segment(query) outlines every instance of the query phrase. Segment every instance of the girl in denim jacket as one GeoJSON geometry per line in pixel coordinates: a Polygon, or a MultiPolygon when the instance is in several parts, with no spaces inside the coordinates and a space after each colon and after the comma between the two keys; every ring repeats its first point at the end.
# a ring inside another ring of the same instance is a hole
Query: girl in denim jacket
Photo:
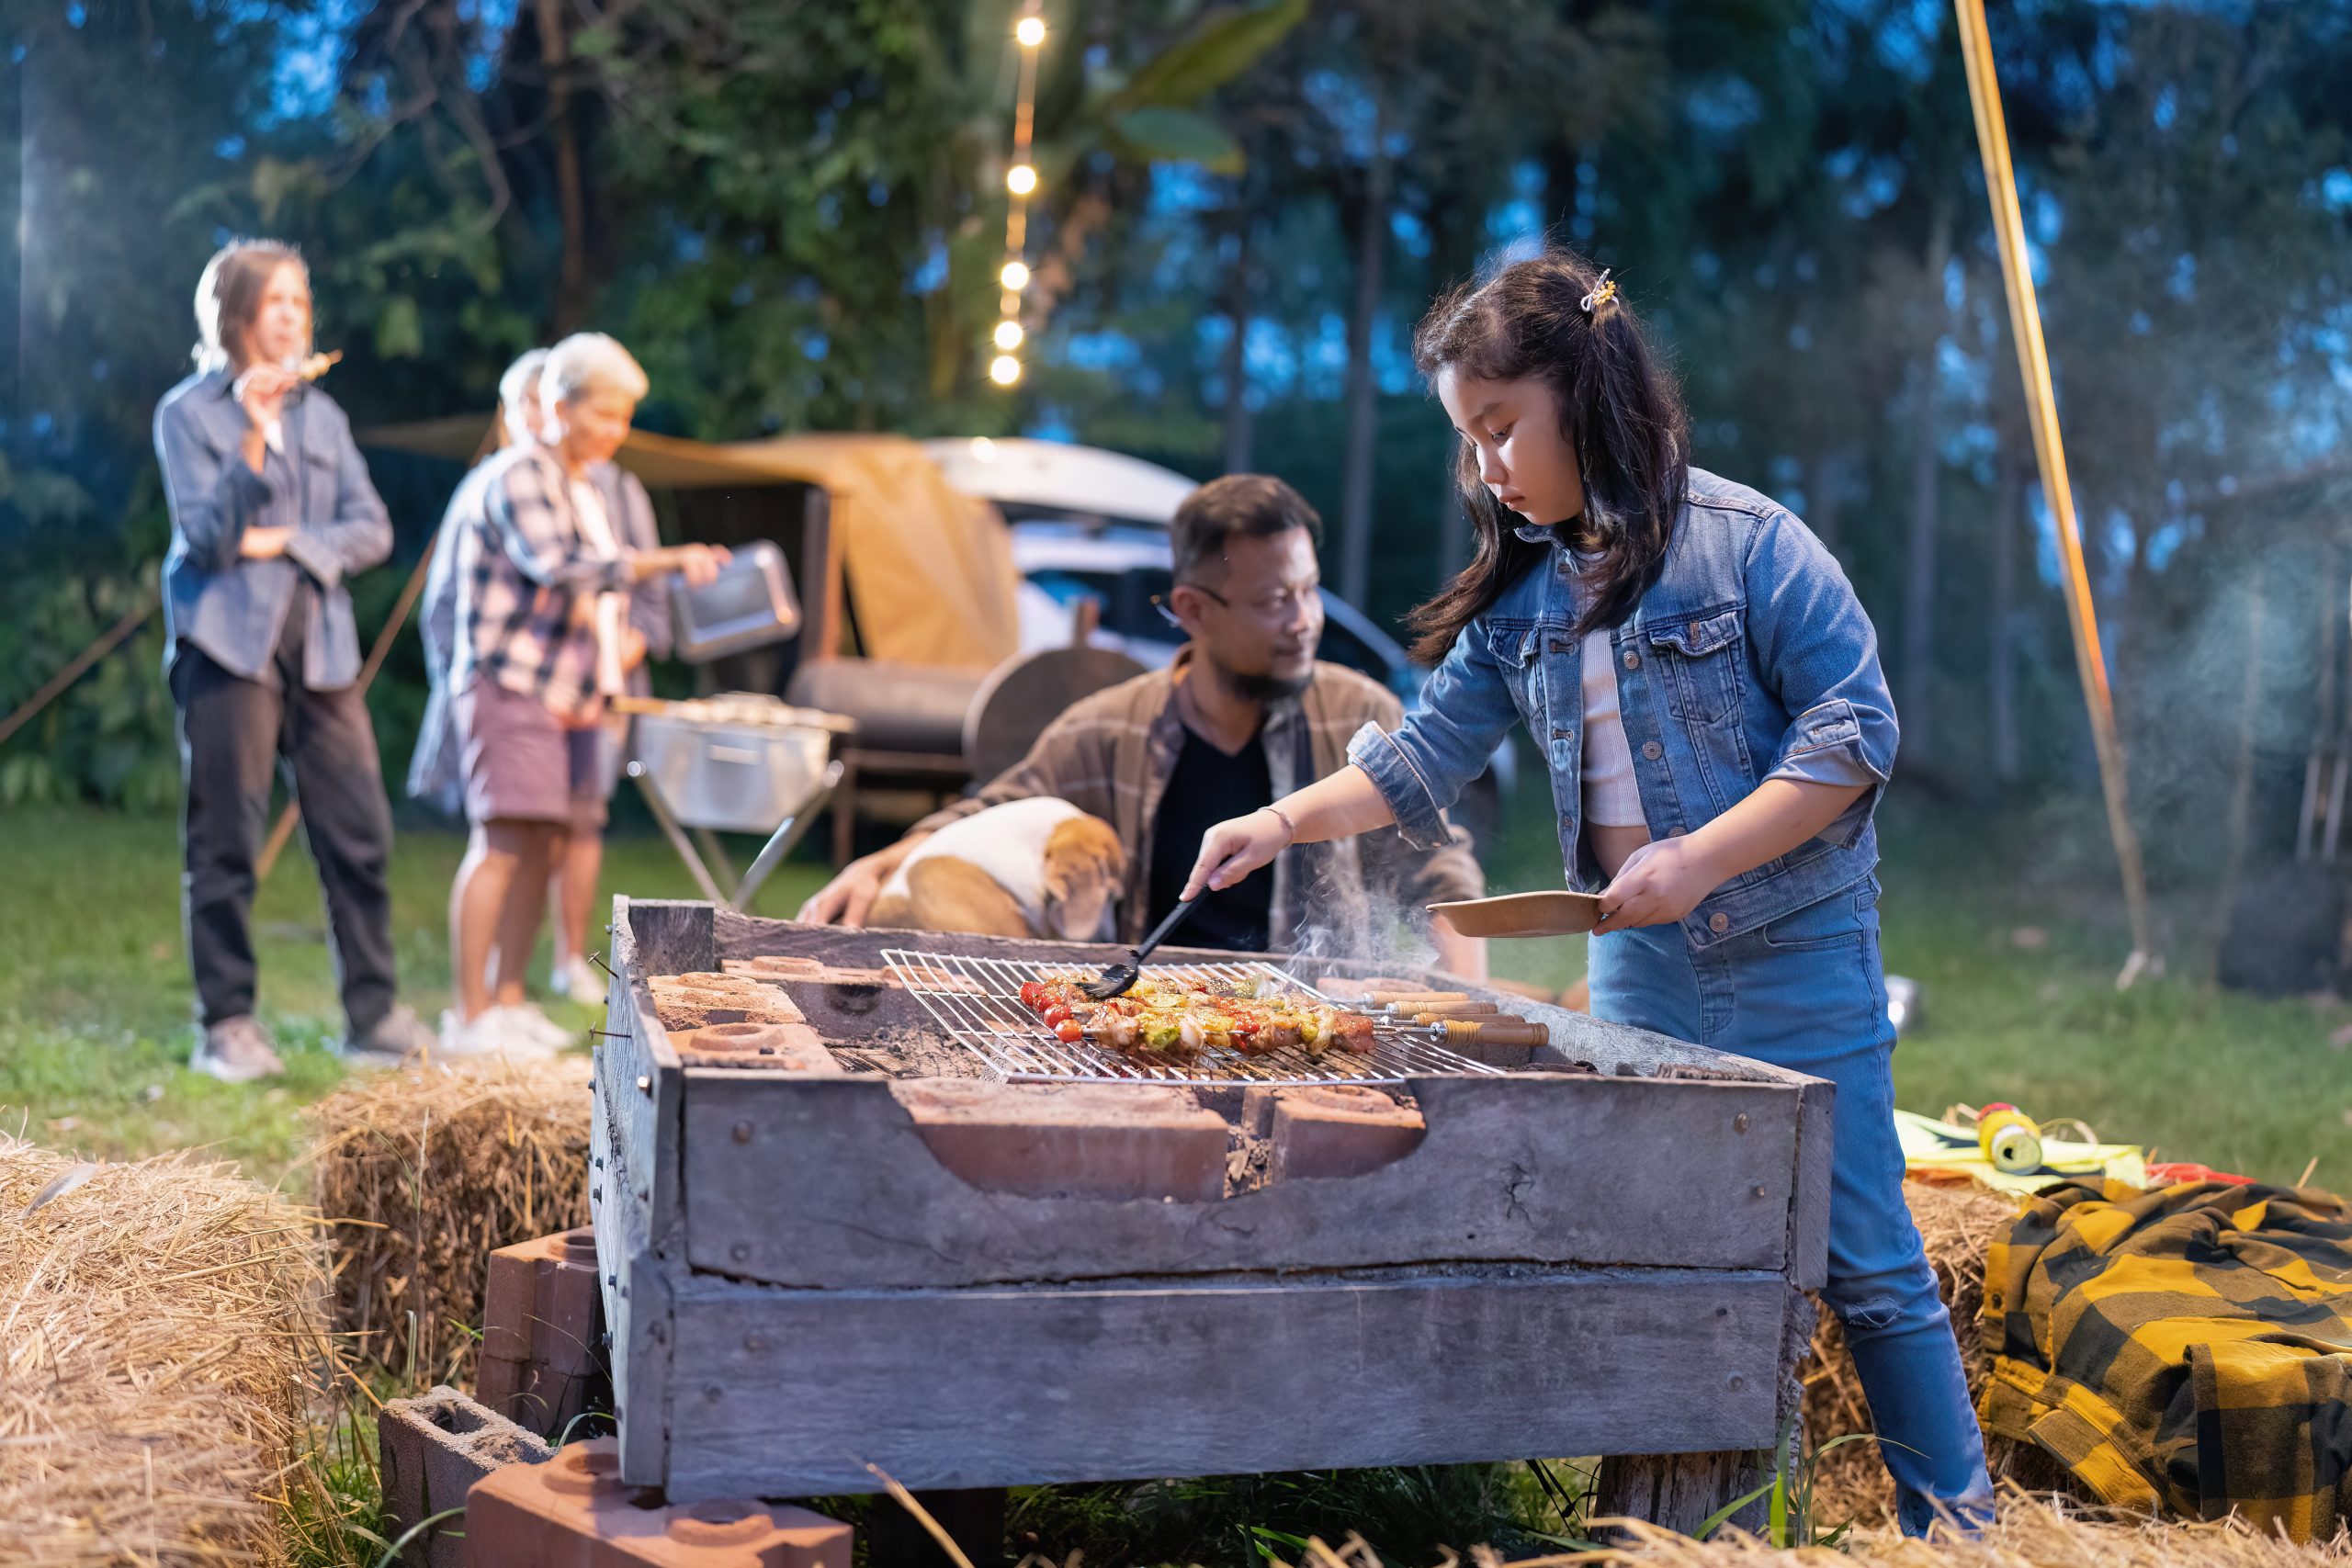
{"type": "Polygon", "coordinates": [[[1414,615],[1422,656],[1438,662],[1419,707],[1393,736],[1366,726],[1351,745],[1351,766],[1207,834],[1188,891],[1229,886],[1295,841],[1326,840],[1394,825],[1417,844],[1442,839],[1440,816],[1516,719],[1547,757],[1569,883],[1601,895],[1589,968],[1593,1014],[1829,1079],[1837,1085],[1827,1290],[1865,1385],[1906,1533],[1920,1534],[1941,1515],[1970,1529],[1990,1518],[1993,1496],[1949,1318],[1902,1195],[1903,1159],[1892,1120],[1890,1025],[1878,946],[1873,807],[1893,766],[1897,729],[1871,624],[1835,560],[1796,518],[1761,494],[1691,467],[1681,401],[1612,284],[1577,256],[1555,251],[1440,300],[1417,333],[1416,357],[1461,436],[1460,479],[1476,540],[1471,565],[1414,615]]]}

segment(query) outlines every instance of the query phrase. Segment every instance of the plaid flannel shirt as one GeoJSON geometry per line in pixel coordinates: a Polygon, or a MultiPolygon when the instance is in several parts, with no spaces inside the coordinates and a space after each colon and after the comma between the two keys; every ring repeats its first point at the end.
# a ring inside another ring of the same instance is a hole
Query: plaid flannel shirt
{"type": "Polygon", "coordinates": [[[2325,1540],[2352,1520],[2352,1215],[2343,1200],[2318,1190],[2204,1182],[2150,1191],[2113,1181],[2049,1186],[1990,1247],[1981,1322],[1993,1359],[1980,1405],[1987,1432],[2041,1446],[2109,1504],[2216,1520],[2237,1509],[2256,1529],[2302,1541],[2325,1540]]]}
{"type": "Polygon", "coordinates": [[[580,595],[628,591],[633,581],[631,548],[610,557],[594,552],[580,527],[560,463],[543,446],[522,443],[486,460],[476,507],[457,531],[458,634],[453,647],[449,690],[461,693],[473,679],[490,679],[564,716],[586,710],[595,689],[596,642],[594,626],[574,622],[573,604],[580,595]]]}
{"type": "MultiPolygon", "coordinates": [[[[916,824],[928,832],[989,807],[1039,795],[1058,797],[1111,824],[1126,852],[1126,878],[1118,907],[1119,940],[1134,944],[1146,933],[1156,816],[1183,743],[1183,727],[1173,699],[1176,678],[1192,659],[1186,647],[1171,665],[1097,693],[1074,705],[1043,732],[1026,758],[979,791],[916,824]]],[[[1338,953],[1379,951],[1388,945],[1378,925],[1394,918],[1397,902],[1416,916],[1424,902],[1483,897],[1484,879],[1466,831],[1447,822],[1445,841],[1433,850],[1417,850],[1394,830],[1286,849],[1276,858],[1271,911],[1272,943],[1281,951],[1318,944],[1338,953]]],[[[1270,708],[1261,732],[1275,799],[1347,765],[1347,742],[1367,722],[1392,730],[1403,721],[1402,705],[1387,688],[1347,668],[1318,662],[1304,692],[1270,708]]]]}

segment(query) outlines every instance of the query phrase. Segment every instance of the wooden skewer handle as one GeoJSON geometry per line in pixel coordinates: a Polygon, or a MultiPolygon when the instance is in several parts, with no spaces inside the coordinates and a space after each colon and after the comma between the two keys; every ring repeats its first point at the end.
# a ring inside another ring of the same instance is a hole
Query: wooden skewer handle
{"type": "Polygon", "coordinates": [[[1501,1046],[1542,1046],[1549,1043],[1548,1026],[1541,1023],[1457,1020],[1444,1021],[1445,1039],[1450,1043],[1501,1046]]]}
{"type": "Polygon", "coordinates": [[[1397,1008],[1396,1011],[1412,1016],[1417,1022],[1427,1022],[1434,1019],[1488,1017],[1513,1017],[1517,1015],[1503,1015],[1496,1003],[1475,1001],[1471,1002],[1442,1004],[1406,1004],[1397,1008]]]}
{"type": "Polygon", "coordinates": [[[1436,1005],[1466,1003],[1472,1000],[1467,993],[1456,991],[1374,991],[1366,995],[1363,999],[1374,1007],[1436,1005]]]}

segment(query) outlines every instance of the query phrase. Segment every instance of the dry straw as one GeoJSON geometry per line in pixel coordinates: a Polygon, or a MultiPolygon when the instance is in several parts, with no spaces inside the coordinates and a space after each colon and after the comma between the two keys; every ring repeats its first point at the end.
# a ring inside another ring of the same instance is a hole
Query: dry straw
{"type": "MultiPolygon", "coordinates": [[[[2018,1213],[2012,1199],[1976,1186],[1942,1184],[1914,1179],[1905,1182],[1905,1196],[1919,1230],[1959,1344],[1973,1401],[1981,1391],[1986,1368],[1979,1325],[1985,1254],[1993,1239],[2018,1213]]],[[[1816,1450],[1841,1434],[1871,1431],[1872,1423],[1852,1359],[1837,1320],[1825,1309],[1821,1313],[1805,1376],[1804,1422],[1807,1439],[1816,1450]]],[[[1822,1456],[1815,1475],[1815,1525],[1825,1531],[1849,1520],[1860,1527],[1881,1526],[1893,1518],[1893,1484],[1872,1444],[1851,1442],[1822,1456]]],[[[2055,1484],[2055,1469],[2041,1466],[2018,1474],[2037,1485],[2055,1484]]],[[[2030,1464],[2033,1456],[1996,1454],[1996,1472],[2014,1460],[2030,1464]]]]}
{"type": "MultiPolygon", "coordinates": [[[[1620,1538],[1614,1545],[1509,1561],[1487,1546],[1472,1548],[1465,1560],[1471,1568],[1844,1568],[1875,1564],[1887,1568],[2317,1568],[2352,1562],[2352,1537],[2340,1535],[2332,1544],[2311,1547],[2260,1534],[2238,1519],[2209,1524],[2171,1524],[2082,1507],[2062,1498],[2037,1497],[2011,1489],[2002,1497],[1999,1519],[1979,1540],[1908,1540],[1891,1531],[1874,1532],[1840,1550],[1817,1546],[1783,1551],[1735,1530],[1701,1542],[1642,1521],[1594,1521],[1620,1538]]],[[[1336,1548],[1315,1538],[1296,1558],[1295,1568],[1384,1568],[1383,1560],[1361,1536],[1351,1534],[1336,1548]]],[[[1032,1553],[1019,1568],[1080,1568],[1032,1553]]],[[[1464,1558],[1449,1551],[1436,1568],[1462,1568],[1464,1558]]],[[[1283,1558],[1268,1554],[1273,1568],[1295,1568],[1283,1558]]]]}
{"type": "Polygon", "coordinates": [[[283,1556],[282,1506],[288,1489],[307,1484],[292,1460],[330,1352],[323,1330],[325,1272],[314,1214],[217,1165],[179,1154],[123,1165],[91,1166],[0,1136],[0,1563],[81,1564],[263,1562],[283,1556]]]}
{"type": "Polygon", "coordinates": [[[548,1062],[432,1067],[352,1081],[312,1109],[315,1203],[330,1224],[335,1257],[335,1317],[356,1352],[401,1374],[406,1388],[441,1382],[469,1385],[490,1251],[587,1223],[590,1063],[571,1055],[548,1062]]]}

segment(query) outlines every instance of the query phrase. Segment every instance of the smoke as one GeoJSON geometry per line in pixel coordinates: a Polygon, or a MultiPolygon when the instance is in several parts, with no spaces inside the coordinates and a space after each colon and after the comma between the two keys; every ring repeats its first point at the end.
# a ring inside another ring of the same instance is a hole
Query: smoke
{"type": "Polygon", "coordinates": [[[1372,965],[1376,969],[1434,967],[1439,954],[1430,938],[1430,919],[1422,908],[1405,903],[1390,888],[1378,886],[1363,873],[1361,840],[1322,847],[1327,852],[1310,856],[1311,870],[1301,891],[1304,913],[1291,954],[1301,962],[1343,961],[1372,965]]]}

